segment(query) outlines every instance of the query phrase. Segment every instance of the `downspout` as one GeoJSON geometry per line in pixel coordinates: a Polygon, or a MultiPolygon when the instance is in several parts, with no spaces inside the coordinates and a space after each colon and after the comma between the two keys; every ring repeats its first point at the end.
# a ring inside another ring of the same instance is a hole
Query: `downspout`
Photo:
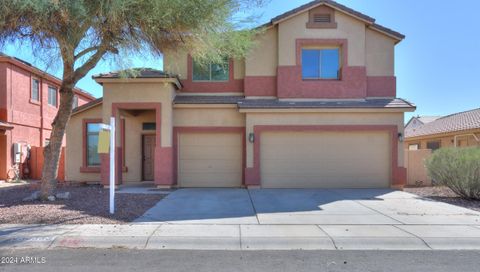
{"type": "Polygon", "coordinates": [[[44,142],[43,139],[43,128],[44,116],[44,112],[43,93],[43,78],[41,78],[40,83],[39,93],[40,107],[40,138],[39,147],[43,147],[44,142]]]}

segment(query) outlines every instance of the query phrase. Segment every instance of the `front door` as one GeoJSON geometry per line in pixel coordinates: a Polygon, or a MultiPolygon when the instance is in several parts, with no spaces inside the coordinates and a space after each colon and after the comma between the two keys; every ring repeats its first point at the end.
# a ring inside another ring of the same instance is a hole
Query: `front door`
{"type": "Polygon", "coordinates": [[[143,180],[148,181],[152,181],[154,178],[154,161],[155,139],[155,135],[143,135],[143,140],[142,138],[143,145],[143,149],[142,147],[143,152],[142,156],[143,160],[143,180]]]}

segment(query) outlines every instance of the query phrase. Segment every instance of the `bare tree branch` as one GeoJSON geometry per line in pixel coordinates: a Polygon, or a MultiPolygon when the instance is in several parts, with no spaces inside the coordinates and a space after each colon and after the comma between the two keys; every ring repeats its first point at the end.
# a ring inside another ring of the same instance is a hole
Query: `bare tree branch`
{"type": "Polygon", "coordinates": [[[77,60],[83,56],[91,52],[99,49],[101,47],[97,46],[93,46],[95,47],[90,47],[78,53],[78,54],[74,56],[74,57],[75,62],[77,60]]]}

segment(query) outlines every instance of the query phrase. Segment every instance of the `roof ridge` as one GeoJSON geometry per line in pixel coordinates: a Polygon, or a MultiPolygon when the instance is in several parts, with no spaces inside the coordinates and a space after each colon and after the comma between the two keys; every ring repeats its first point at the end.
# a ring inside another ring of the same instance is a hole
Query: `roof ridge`
{"type": "Polygon", "coordinates": [[[441,117],[436,120],[435,121],[448,118],[454,116],[470,112],[478,110],[480,110],[480,108],[474,108],[476,109],[467,110],[455,113],[454,113],[447,115],[441,117]]]}

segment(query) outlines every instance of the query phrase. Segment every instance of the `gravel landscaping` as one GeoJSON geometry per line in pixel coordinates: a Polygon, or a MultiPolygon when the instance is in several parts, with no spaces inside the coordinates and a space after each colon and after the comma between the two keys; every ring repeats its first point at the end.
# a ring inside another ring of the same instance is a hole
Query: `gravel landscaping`
{"type": "Polygon", "coordinates": [[[465,199],[461,198],[457,195],[451,190],[447,187],[441,186],[435,186],[433,187],[418,187],[404,188],[404,191],[434,200],[443,202],[459,206],[478,211],[480,211],[480,200],[475,200],[465,199]]]}
{"type": "Polygon", "coordinates": [[[36,189],[27,187],[6,189],[0,190],[0,224],[97,224],[123,224],[131,222],[143,214],[165,196],[161,194],[115,194],[116,211],[114,215],[110,215],[108,211],[109,203],[109,191],[100,186],[63,186],[58,189],[58,192],[71,192],[71,198],[67,200],[23,202],[22,199],[32,194],[36,189]]]}

